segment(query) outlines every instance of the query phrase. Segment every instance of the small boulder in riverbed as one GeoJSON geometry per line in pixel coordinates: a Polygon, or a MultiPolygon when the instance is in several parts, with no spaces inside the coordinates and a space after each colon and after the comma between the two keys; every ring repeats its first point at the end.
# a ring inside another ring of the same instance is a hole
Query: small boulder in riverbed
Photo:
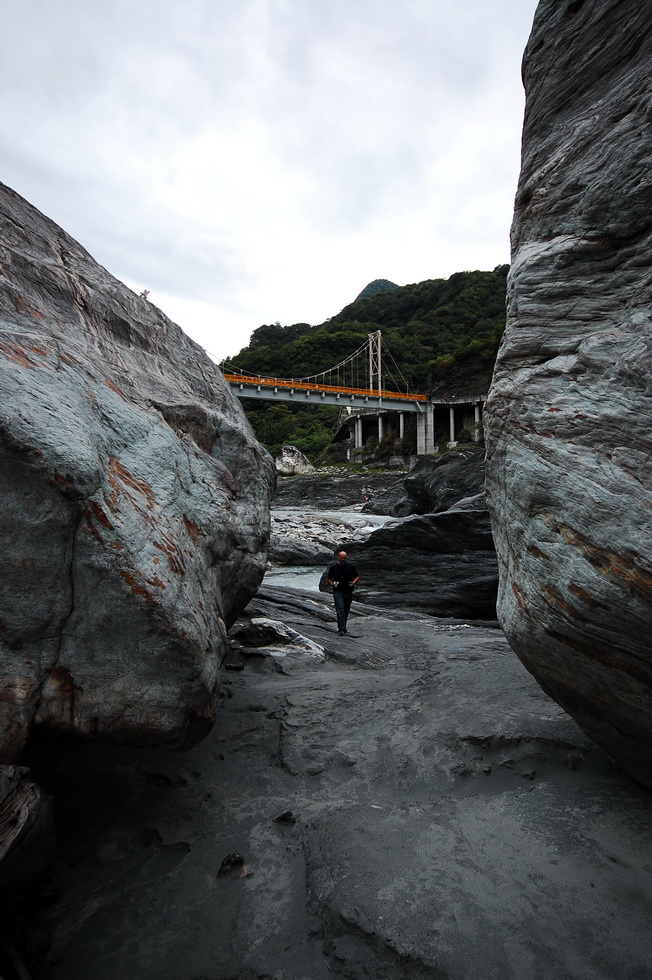
{"type": "Polygon", "coordinates": [[[315,468],[304,454],[296,447],[290,445],[282,446],[281,450],[275,457],[275,466],[278,474],[284,476],[290,476],[313,473],[315,468]]]}

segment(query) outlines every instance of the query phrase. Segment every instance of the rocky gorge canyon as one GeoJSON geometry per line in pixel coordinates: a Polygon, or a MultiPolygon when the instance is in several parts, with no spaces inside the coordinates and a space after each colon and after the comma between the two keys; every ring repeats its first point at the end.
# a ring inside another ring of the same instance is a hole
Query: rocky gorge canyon
{"type": "Polygon", "coordinates": [[[179,328],[103,270],[74,240],[10,189],[0,185],[0,657],[0,977],[17,980],[404,980],[643,980],[649,976],[652,904],[649,651],[650,597],[649,341],[650,195],[647,105],[652,14],[635,0],[541,0],[524,62],[527,104],[509,286],[508,324],[486,413],[487,455],[472,447],[421,461],[409,474],[313,472],[278,477],[216,367],[179,328]],[[343,545],[362,572],[347,636],[338,636],[323,567],[343,545]],[[311,588],[278,587],[269,566],[315,570],[311,588]]]}

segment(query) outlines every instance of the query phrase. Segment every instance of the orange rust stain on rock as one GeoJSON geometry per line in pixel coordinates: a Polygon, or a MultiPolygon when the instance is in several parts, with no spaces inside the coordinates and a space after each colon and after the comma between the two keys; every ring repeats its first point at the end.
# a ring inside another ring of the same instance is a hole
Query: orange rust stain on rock
{"type": "Polygon", "coordinates": [[[0,352],[6,355],[8,359],[21,366],[33,370],[38,366],[28,355],[25,350],[15,343],[0,343],[0,352]]]}
{"type": "Polygon", "coordinates": [[[181,575],[185,574],[186,569],[182,559],[173,541],[168,537],[163,542],[155,541],[152,542],[153,546],[162,551],[165,555],[172,571],[176,574],[181,575]]]}
{"type": "Polygon", "coordinates": [[[556,407],[550,406],[547,408],[548,412],[559,412],[562,410],[556,407]]]}
{"type": "Polygon", "coordinates": [[[565,600],[553,586],[548,586],[543,589],[543,596],[547,605],[553,608],[562,610],[572,617],[578,619],[585,618],[565,600]]]}
{"type": "Polygon", "coordinates": [[[569,590],[588,605],[592,607],[601,607],[603,604],[595,599],[578,586],[571,584],[569,586],[569,590]]]}
{"type": "Polygon", "coordinates": [[[155,504],[155,497],[151,486],[144,481],[138,479],[121,463],[115,457],[110,460],[109,466],[111,475],[109,479],[110,484],[116,492],[120,492],[123,487],[127,487],[145,496],[150,505],[155,504]]]}
{"type": "Polygon", "coordinates": [[[64,666],[57,666],[51,671],[50,680],[55,690],[53,699],[48,697],[47,701],[54,700],[58,710],[58,718],[70,724],[74,723],[76,711],[76,701],[78,693],[83,693],[83,688],[75,683],[69,669],[64,666]]]}
{"type": "Polygon", "coordinates": [[[549,559],[549,556],[536,546],[534,545],[528,545],[527,550],[536,557],[544,559],[549,559]]]}
{"type": "Polygon", "coordinates": [[[101,507],[93,500],[88,501],[87,509],[85,512],[85,517],[91,510],[96,520],[109,530],[112,527],[111,522],[101,507]]]}
{"type": "Polygon", "coordinates": [[[136,579],[128,570],[121,570],[122,577],[124,578],[128,585],[132,594],[143,597],[149,605],[154,605],[155,601],[150,592],[141,584],[136,579]]]}
{"type": "Polygon", "coordinates": [[[73,481],[70,479],[65,477],[57,471],[55,469],[54,474],[54,478],[56,482],[64,486],[68,487],[73,485],[73,481]]]}
{"type": "Polygon", "coordinates": [[[642,595],[648,600],[652,595],[652,575],[640,568],[630,556],[620,554],[610,549],[600,548],[578,531],[554,521],[549,521],[550,526],[560,534],[566,542],[581,551],[588,562],[596,568],[604,575],[619,579],[634,591],[642,595]]]}
{"type": "Polygon", "coordinates": [[[12,291],[10,297],[17,312],[21,313],[25,312],[39,320],[44,320],[44,314],[38,310],[21,295],[12,291]]]}
{"type": "Polygon", "coordinates": [[[527,602],[523,593],[519,586],[516,583],[512,583],[512,588],[514,593],[521,608],[525,611],[527,611],[527,602]]]}
{"type": "Polygon", "coordinates": [[[65,364],[69,366],[75,365],[79,365],[80,363],[74,356],[68,353],[59,354],[59,359],[65,364]]]}
{"type": "Polygon", "coordinates": [[[203,534],[200,530],[198,526],[188,519],[186,515],[184,515],[183,519],[187,532],[195,544],[203,534]]]}
{"type": "Polygon", "coordinates": [[[59,687],[60,691],[67,697],[74,697],[77,692],[83,692],[83,687],[76,685],[72,677],[70,670],[64,666],[57,666],[52,671],[50,675],[52,682],[59,687]]]}
{"type": "Polygon", "coordinates": [[[104,381],[107,386],[121,397],[126,400],[126,397],[124,393],[119,387],[113,380],[109,378],[105,378],[104,381]]]}
{"type": "Polygon", "coordinates": [[[99,531],[99,530],[93,522],[91,513],[87,507],[83,513],[83,517],[86,523],[86,526],[90,533],[95,537],[98,542],[103,543],[103,539],[99,531]]]}

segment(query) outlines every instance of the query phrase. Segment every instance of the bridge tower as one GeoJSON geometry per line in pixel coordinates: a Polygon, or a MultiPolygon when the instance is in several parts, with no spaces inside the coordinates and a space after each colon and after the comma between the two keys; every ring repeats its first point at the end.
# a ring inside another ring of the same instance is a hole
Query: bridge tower
{"type": "Polygon", "coordinates": [[[382,387],[382,334],[381,329],[368,334],[368,353],[369,375],[369,390],[372,391],[376,390],[379,397],[381,397],[382,387]],[[376,385],[374,385],[374,379],[376,379],[376,385]]]}

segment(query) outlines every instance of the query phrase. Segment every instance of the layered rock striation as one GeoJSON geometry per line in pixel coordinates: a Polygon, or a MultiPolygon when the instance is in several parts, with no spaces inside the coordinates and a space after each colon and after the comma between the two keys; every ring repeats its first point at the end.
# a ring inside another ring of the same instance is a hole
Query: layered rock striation
{"type": "Polygon", "coordinates": [[[131,292],[96,263],[73,239],[7,187],[0,184],[0,761],[17,758],[32,727],[43,726],[97,738],[176,747],[194,743],[211,726],[218,669],[225,652],[226,629],[256,590],[264,572],[269,534],[269,505],[275,478],[272,460],[257,443],[240,408],[216,367],[198,346],[151,304],[131,292]]]}
{"type": "Polygon", "coordinates": [[[485,416],[488,443],[487,490],[500,566],[499,618],[512,647],[546,690],[637,779],[652,788],[652,667],[649,638],[652,621],[652,437],[652,317],[650,307],[652,252],[652,180],[650,174],[650,104],[652,100],[652,8],[635,0],[596,0],[592,3],[541,0],[524,58],[526,101],[522,164],[512,232],[513,259],[508,287],[508,323],[485,416]]]}

